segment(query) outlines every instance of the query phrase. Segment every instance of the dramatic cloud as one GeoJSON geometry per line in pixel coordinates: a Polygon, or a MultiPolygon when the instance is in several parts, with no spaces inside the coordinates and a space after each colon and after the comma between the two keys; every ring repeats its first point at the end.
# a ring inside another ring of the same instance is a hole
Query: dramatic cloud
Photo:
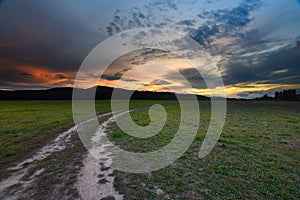
{"type": "MultiPolygon", "coordinates": [[[[284,1],[248,0],[232,0],[228,1],[210,0],[156,0],[134,1],[130,2],[117,0],[103,2],[94,0],[87,2],[73,1],[69,0],[56,2],[46,0],[10,1],[0,0],[0,87],[7,89],[42,88],[57,86],[71,86],[78,68],[86,55],[100,42],[111,35],[135,28],[148,27],[175,29],[189,36],[202,45],[216,63],[222,73],[228,94],[232,96],[249,98],[267,92],[272,92],[281,86],[285,88],[294,87],[298,89],[300,70],[299,62],[300,52],[300,22],[299,1],[292,1],[288,3],[284,1]]],[[[207,92],[205,83],[199,74],[175,55],[162,50],[148,50],[141,52],[136,52],[122,57],[112,64],[102,77],[99,84],[114,86],[120,78],[133,69],[146,64],[154,64],[171,66],[187,78],[195,90],[193,92],[201,94],[207,92]]],[[[152,82],[148,73],[137,72],[130,77],[123,78],[123,87],[127,88],[139,86],[145,89],[165,90],[166,86],[180,88],[184,91],[186,84],[181,81],[177,81],[174,73],[162,69],[157,72],[157,77],[152,73],[152,82]]]]}
{"type": "MultiPolygon", "coordinates": [[[[152,26],[157,27],[174,28],[185,32],[205,48],[210,53],[224,75],[224,80],[226,85],[237,85],[242,82],[245,83],[255,83],[260,82],[264,84],[290,84],[294,86],[299,83],[300,66],[299,59],[300,53],[297,49],[299,46],[299,41],[295,47],[292,47],[299,38],[294,38],[287,35],[281,35],[274,38],[274,33],[282,31],[255,26],[260,19],[255,15],[261,10],[266,10],[267,3],[260,0],[247,0],[229,8],[212,9],[204,10],[200,13],[196,14],[194,18],[184,19],[179,13],[178,8],[182,6],[180,1],[173,1],[171,5],[167,2],[156,1],[155,3],[149,3],[145,7],[131,10],[132,16],[119,10],[117,11],[113,22],[118,28],[109,33],[114,34],[132,28],[145,27],[153,21],[152,26]],[[178,17],[156,17],[152,14],[162,10],[172,16],[178,17]]],[[[205,83],[199,74],[193,69],[178,70],[189,80],[193,87],[200,88],[205,87],[205,83]]],[[[272,89],[272,85],[266,85],[265,90],[272,89]]],[[[135,64],[142,64],[146,61],[142,60],[135,64]]],[[[252,96],[253,92],[250,90],[248,96],[252,96]]],[[[172,73],[165,78],[172,78],[172,73]]],[[[205,3],[213,4],[213,0],[205,3]]],[[[188,2],[192,5],[196,2],[188,2]]],[[[261,86],[256,87],[261,89],[261,86]]],[[[238,92],[237,88],[233,87],[238,92]]],[[[248,91],[242,88],[241,90],[248,91]]],[[[246,95],[246,92],[241,95],[246,95]]]]}
{"type": "MultiPolygon", "coordinates": [[[[28,66],[31,68],[46,70],[50,69],[53,73],[65,73],[69,76],[74,76],[74,72],[78,69],[82,61],[86,55],[101,39],[101,34],[97,33],[97,26],[93,32],[93,28],[83,25],[83,21],[74,21],[74,17],[71,17],[69,13],[64,12],[63,7],[55,9],[48,9],[55,5],[44,0],[38,1],[34,1],[30,0],[25,2],[15,1],[6,1],[1,5],[0,18],[1,33],[0,34],[0,61],[1,71],[0,88],[5,84],[8,88],[11,82],[11,88],[22,89],[26,87],[16,87],[14,82],[22,82],[24,86],[31,88],[52,87],[52,85],[46,85],[47,82],[40,82],[39,86],[35,83],[36,79],[30,79],[30,76],[25,77],[19,77],[20,73],[26,74],[26,71],[23,73],[24,66],[28,66]],[[52,10],[56,10],[54,13],[52,10]]],[[[53,78],[62,80],[62,77],[57,77],[53,74],[53,78]]]]}
{"type": "Polygon", "coordinates": [[[0,69],[0,87],[6,88],[7,90],[9,86],[13,86],[16,89],[23,89],[46,88],[53,87],[72,86],[73,82],[73,78],[69,78],[68,76],[74,76],[75,72],[64,73],[64,72],[57,73],[57,72],[49,68],[40,68],[29,66],[15,66],[14,68],[6,69],[0,69]]]}
{"type": "Polygon", "coordinates": [[[261,0],[254,0],[250,1],[246,1],[240,4],[240,5],[229,10],[228,9],[208,11],[202,13],[197,16],[206,21],[206,22],[197,29],[190,32],[189,35],[198,42],[202,45],[209,46],[215,39],[222,38],[230,36],[237,36],[242,35],[241,30],[247,26],[252,20],[250,15],[252,11],[258,9],[261,5],[261,0]]]}
{"type": "Polygon", "coordinates": [[[230,61],[230,67],[227,68],[225,72],[224,80],[226,84],[231,84],[239,82],[256,81],[265,81],[266,83],[287,84],[295,84],[299,83],[300,77],[300,60],[298,59],[300,55],[300,49],[294,48],[284,50],[279,50],[271,54],[268,54],[267,59],[261,61],[255,65],[251,64],[251,60],[238,58],[234,61],[230,61]]]}

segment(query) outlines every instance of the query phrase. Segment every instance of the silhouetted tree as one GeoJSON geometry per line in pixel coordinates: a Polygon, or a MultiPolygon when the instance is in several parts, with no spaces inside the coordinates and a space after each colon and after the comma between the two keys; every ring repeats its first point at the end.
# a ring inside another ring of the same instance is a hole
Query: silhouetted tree
{"type": "Polygon", "coordinates": [[[280,92],[275,92],[275,99],[278,100],[280,95],[280,92]]]}
{"type": "Polygon", "coordinates": [[[279,92],[275,92],[275,99],[278,100],[294,101],[297,100],[296,90],[294,89],[290,89],[288,90],[284,90],[279,92]]]}

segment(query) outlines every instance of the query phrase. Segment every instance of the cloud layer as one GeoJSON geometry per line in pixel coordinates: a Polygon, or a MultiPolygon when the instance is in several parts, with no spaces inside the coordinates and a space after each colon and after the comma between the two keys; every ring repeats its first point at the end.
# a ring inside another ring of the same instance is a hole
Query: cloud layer
{"type": "MultiPolygon", "coordinates": [[[[130,3],[117,0],[105,3],[94,0],[87,2],[76,2],[69,0],[56,3],[44,0],[38,1],[30,0],[23,2],[14,0],[8,1],[0,1],[0,23],[2,30],[0,34],[0,88],[7,89],[46,88],[60,86],[71,86],[77,71],[81,63],[91,49],[106,38],[117,33],[135,28],[145,27],[166,28],[174,29],[186,34],[202,45],[216,63],[223,75],[224,82],[231,96],[240,97],[250,97],[267,92],[272,92],[277,89],[293,87],[298,88],[300,77],[300,21],[299,2],[289,2],[289,4],[280,1],[272,2],[264,0],[231,0],[226,2],[217,0],[160,0],[134,1],[130,3]]],[[[138,54],[133,57],[120,58],[102,78],[102,84],[113,85],[125,73],[135,66],[153,62],[162,58],[173,60],[172,55],[165,52],[148,52],[149,55],[138,54]]],[[[137,81],[137,77],[127,77],[127,88],[134,85],[162,87],[174,85],[176,81],[171,73],[161,75],[158,79],[145,83],[137,81]]],[[[188,78],[197,92],[203,92],[205,85],[200,75],[196,73],[191,69],[177,67],[180,72],[188,78]]]]}

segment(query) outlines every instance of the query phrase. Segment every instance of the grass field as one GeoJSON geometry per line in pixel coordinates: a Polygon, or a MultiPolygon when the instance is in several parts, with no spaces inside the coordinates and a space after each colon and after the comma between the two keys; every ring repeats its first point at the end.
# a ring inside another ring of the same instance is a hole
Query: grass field
{"type": "MultiPolygon", "coordinates": [[[[200,101],[201,119],[198,135],[189,149],[181,158],[168,167],[148,174],[133,174],[121,172],[115,172],[116,177],[115,186],[120,193],[125,195],[125,199],[242,199],[246,198],[257,199],[300,199],[300,194],[300,103],[292,102],[255,101],[239,102],[228,102],[228,108],[225,126],[220,139],[212,152],[203,159],[198,159],[198,152],[208,127],[210,116],[210,103],[206,101],[200,101]]],[[[73,125],[71,106],[71,102],[59,101],[55,102],[47,101],[42,102],[26,101],[21,102],[0,102],[0,163],[4,165],[20,158],[42,146],[61,132],[73,125]]],[[[135,152],[148,152],[162,147],[170,142],[178,128],[180,118],[179,105],[174,101],[133,101],[131,106],[138,109],[132,112],[132,118],[137,124],[144,125],[149,124],[148,106],[154,103],[163,104],[168,113],[168,121],[160,133],[150,139],[137,139],[124,134],[114,123],[111,129],[110,139],[123,148],[135,152]]],[[[100,101],[95,104],[98,114],[110,111],[109,101],[100,101]]],[[[76,154],[71,152],[65,152],[64,164],[76,154]]],[[[54,167],[57,162],[51,162],[51,157],[40,164],[54,167]]],[[[78,138],[76,145],[81,145],[78,138]]]]}
{"type": "MultiPolygon", "coordinates": [[[[74,125],[73,124],[72,111],[72,105],[70,101],[1,101],[0,106],[0,163],[8,162],[29,152],[32,150],[42,146],[49,140],[54,137],[59,133],[74,125]]],[[[105,112],[109,111],[108,102],[101,102],[101,104],[97,104],[97,110],[100,112],[105,112]]]]}

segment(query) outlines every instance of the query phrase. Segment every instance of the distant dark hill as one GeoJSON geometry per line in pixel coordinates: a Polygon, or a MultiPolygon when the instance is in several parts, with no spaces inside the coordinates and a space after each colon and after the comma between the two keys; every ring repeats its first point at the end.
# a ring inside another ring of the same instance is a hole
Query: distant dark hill
{"type": "MultiPolygon", "coordinates": [[[[0,90],[0,100],[71,100],[72,98],[73,88],[67,87],[62,88],[54,88],[43,90],[20,90],[12,91],[0,90]]],[[[96,89],[95,99],[100,100],[107,100],[111,99],[112,92],[115,90],[119,93],[118,98],[123,100],[128,94],[134,92],[130,99],[137,100],[175,100],[176,98],[175,93],[165,92],[138,91],[132,91],[128,90],[111,88],[112,87],[97,86],[97,88],[81,89],[76,89],[83,93],[82,98],[83,100],[87,95],[84,94],[89,93],[96,89]]],[[[178,94],[181,98],[187,99],[191,99],[192,95],[178,94]]],[[[209,100],[210,98],[208,97],[197,95],[198,100],[209,100]]]]}
{"type": "Polygon", "coordinates": [[[0,90],[0,100],[68,100],[72,97],[72,93],[73,89],[71,88],[51,88],[53,89],[41,90],[22,90],[10,91],[6,91],[0,90]]]}

